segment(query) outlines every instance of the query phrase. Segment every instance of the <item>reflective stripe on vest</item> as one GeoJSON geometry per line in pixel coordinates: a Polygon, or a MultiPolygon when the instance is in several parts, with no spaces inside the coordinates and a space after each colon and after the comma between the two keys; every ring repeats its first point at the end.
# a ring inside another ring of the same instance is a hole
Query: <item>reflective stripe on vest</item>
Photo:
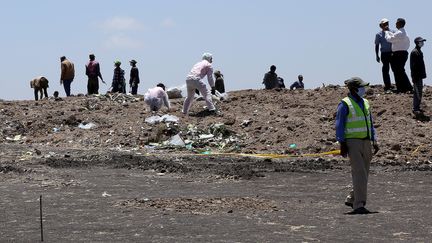
{"type": "Polygon", "coordinates": [[[360,107],[352,98],[347,97],[342,100],[347,106],[349,111],[346,122],[345,127],[345,138],[356,138],[360,139],[367,138],[371,138],[371,124],[370,115],[369,104],[368,100],[364,99],[364,112],[360,107]]]}

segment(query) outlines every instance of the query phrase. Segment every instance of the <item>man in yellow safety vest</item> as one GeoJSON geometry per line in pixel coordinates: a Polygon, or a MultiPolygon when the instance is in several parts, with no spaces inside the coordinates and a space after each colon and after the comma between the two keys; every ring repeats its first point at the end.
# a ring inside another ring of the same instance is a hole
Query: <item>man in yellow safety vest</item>
{"type": "Polygon", "coordinates": [[[339,103],[336,118],[336,136],[341,148],[341,155],[345,157],[348,155],[351,166],[353,189],[346,198],[345,205],[352,207],[354,210],[349,214],[366,214],[371,212],[365,208],[367,196],[367,187],[370,163],[372,156],[372,144],[376,154],[379,149],[376,140],[376,136],[369,104],[368,100],[363,98],[365,94],[365,87],[370,84],[365,82],[360,78],[354,77],[345,81],[345,84],[348,88],[350,93],[339,103]]]}

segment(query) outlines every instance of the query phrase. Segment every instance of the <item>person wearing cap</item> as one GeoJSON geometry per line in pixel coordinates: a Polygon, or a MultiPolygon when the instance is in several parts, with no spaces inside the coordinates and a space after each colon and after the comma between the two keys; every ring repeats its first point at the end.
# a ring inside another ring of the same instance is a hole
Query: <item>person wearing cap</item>
{"type": "Polygon", "coordinates": [[[212,113],[216,113],[216,109],[212,101],[211,94],[215,94],[215,83],[213,78],[213,74],[212,61],[213,61],[212,54],[208,53],[204,53],[202,57],[202,61],[195,64],[186,78],[187,93],[187,97],[184,102],[183,109],[183,114],[188,114],[191,105],[194,98],[196,88],[200,92],[205,100],[207,105],[207,109],[212,113]],[[211,88],[211,92],[207,89],[206,85],[202,80],[206,75],[209,84],[211,88]]]}
{"type": "Polygon", "coordinates": [[[365,214],[370,212],[365,207],[367,200],[367,188],[370,162],[372,158],[372,149],[371,140],[376,154],[379,149],[377,144],[370,106],[368,100],[363,98],[365,94],[365,87],[370,84],[365,82],[360,78],[354,77],[345,81],[345,83],[349,90],[348,96],[342,99],[337,108],[336,123],[336,136],[337,140],[340,144],[341,155],[345,157],[348,155],[351,165],[352,181],[353,189],[346,198],[345,205],[352,207],[354,210],[351,214],[365,214]]]}
{"type": "Polygon", "coordinates": [[[135,60],[131,60],[130,63],[131,67],[130,74],[130,81],[129,81],[131,93],[132,95],[136,95],[137,93],[138,88],[138,84],[140,83],[139,75],[139,71],[137,67],[136,66],[137,61],[135,60]]]}
{"type": "Polygon", "coordinates": [[[403,18],[398,18],[396,23],[396,27],[398,30],[394,32],[388,31],[385,32],[385,36],[386,40],[392,44],[392,48],[391,67],[394,74],[397,91],[403,93],[408,92],[412,92],[413,88],[405,71],[405,65],[408,59],[408,50],[410,45],[410,41],[408,36],[404,28],[406,23],[403,18]]]}
{"type": "Polygon", "coordinates": [[[99,92],[99,78],[101,79],[102,83],[106,84],[102,77],[100,70],[100,64],[95,59],[95,55],[90,53],[89,57],[89,61],[86,65],[86,74],[88,77],[87,91],[88,95],[94,94],[98,94],[99,92]]]}
{"type": "Polygon", "coordinates": [[[70,96],[71,84],[72,83],[75,76],[74,64],[70,61],[64,56],[63,55],[60,59],[61,63],[61,71],[60,84],[64,86],[64,89],[67,97],[69,97],[70,96]]]}
{"type": "Polygon", "coordinates": [[[384,91],[390,91],[391,89],[391,81],[389,71],[390,73],[390,64],[392,52],[392,44],[388,41],[386,40],[385,36],[385,32],[388,31],[392,31],[390,30],[389,29],[389,20],[385,18],[384,18],[380,21],[379,26],[382,30],[376,34],[375,39],[375,47],[376,61],[382,63],[382,76],[384,84],[384,91]],[[379,53],[380,51],[381,55],[380,57],[379,53]]]}
{"type": "Polygon", "coordinates": [[[117,60],[117,61],[114,62],[114,67],[115,65],[114,71],[111,88],[111,92],[116,93],[126,93],[126,86],[124,74],[125,74],[124,70],[119,66],[121,66],[121,62],[117,60]]]}
{"type": "Polygon", "coordinates": [[[298,81],[296,81],[290,86],[290,90],[299,89],[304,89],[303,77],[302,75],[298,75],[298,81]]]}
{"type": "Polygon", "coordinates": [[[272,89],[279,88],[279,84],[278,77],[275,71],[276,71],[276,67],[275,65],[271,65],[270,67],[270,71],[266,73],[263,79],[263,83],[265,87],[265,89],[272,89]]]}
{"type": "Polygon", "coordinates": [[[421,37],[418,37],[414,39],[415,46],[410,55],[410,61],[411,75],[412,81],[414,85],[413,106],[413,113],[420,113],[421,111],[420,106],[422,98],[423,83],[423,79],[427,78],[423,54],[421,50],[423,46],[426,39],[421,37]]]}
{"type": "Polygon", "coordinates": [[[148,89],[144,96],[144,100],[147,105],[149,105],[150,111],[155,112],[159,111],[162,107],[164,105],[168,108],[168,112],[169,111],[171,107],[170,106],[169,98],[165,90],[166,89],[164,84],[160,83],[158,84],[157,84],[155,88],[148,89]]]}

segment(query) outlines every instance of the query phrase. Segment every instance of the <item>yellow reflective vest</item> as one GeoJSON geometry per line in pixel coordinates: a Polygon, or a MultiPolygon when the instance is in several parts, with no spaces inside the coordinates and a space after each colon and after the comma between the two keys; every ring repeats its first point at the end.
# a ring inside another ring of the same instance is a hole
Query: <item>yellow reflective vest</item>
{"type": "Polygon", "coordinates": [[[362,110],[355,100],[349,97],[345,97],[342,101],[347,105],[349,111],[346,122],[345,127],[345,138],[347,139],[351,138],[362,139],[367,138],[371,138],[372,129],[371,124],[370,108],[369,103],[367,99],[363,99],[364,101],[364,110],[362,110]]]}

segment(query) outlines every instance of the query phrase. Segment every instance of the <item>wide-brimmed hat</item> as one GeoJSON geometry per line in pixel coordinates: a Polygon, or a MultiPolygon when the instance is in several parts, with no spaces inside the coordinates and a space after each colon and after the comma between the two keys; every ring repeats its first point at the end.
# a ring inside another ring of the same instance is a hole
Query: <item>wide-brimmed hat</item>
{"type": "Polygon", "coordinates": [[[344,81],[345,85],[350,88],[351,87],[359,88],[360,87],[368,86],[369,84],[369,83],[362,80],[361,78],[357,77],[353,77],[349,79],[344,81]]]}

